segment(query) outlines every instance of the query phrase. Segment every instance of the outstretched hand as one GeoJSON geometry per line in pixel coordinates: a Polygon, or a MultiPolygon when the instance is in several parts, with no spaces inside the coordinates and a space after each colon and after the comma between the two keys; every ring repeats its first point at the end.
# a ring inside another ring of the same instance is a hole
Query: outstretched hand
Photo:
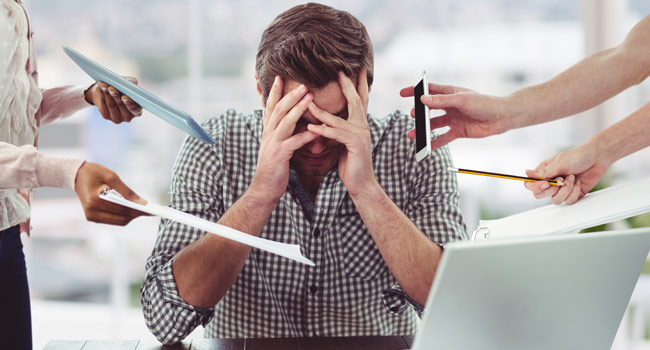
{"type": "MultiPolygon", "coordinates": [[[[104,118],[111,121],[116,124],[124,122],[129,122],[134,118],[142,115],[142,108],[129,97],[121,93],[115,88],[103,82],[97,82],[90,87],[85,93],[85,100],[96,106],[103,117],[104,118]]],[[[129,81],[137,85],[139,81],[133,77],[124,77],[129,81]]]]}
{"type": "Polygon", "coordinates": [[[142,204],[147,203],[137,195],[126,185],[121,180],[117,174],[110,170],[98,164],[85,161],[79,169],[75,181],[75,191],[82,205],[87,220],[94,222],[122,226],[127,224],[136,217],[143,215],[149,215],[136,210],[106,201],[100,198],[99,195],[104,189],[109,188],[114,189],[127,199],[142,204]]]}
{"type": "Polygon", "coordinates": [[[598,154],[587,143],[568,150],[561,152],[539,164],[535,170],[527,170],[527,175],[531,177],[554,179],[563,182],[565,186],[552,186],[546,181],[541,181],[525,183],[526,188],[532,192],[537,199],[551,196],[554,204],[558,205],[562,203],[573,204],[586,195],[598,182],[605,172],[608,167],[602,160],[598,158],[598,154]]]}
{"type": "MultiPolygon", "coordinates": [[[[458,138],[480,138],[502,133],[508,130],[505,125],[506,120],[504,98],[480,94],[468,89],[457,87],[428,83],[429,94],[421,97],[422,103],[432,109],[442,109],[446,113],[430,120],[431,130],[447,126],[451,129],[431,141],[431,149],[434,150],[445,145],[458,138]]],[[[401,97],[414,97],[414,90],[412,86],[401,89],[400,93],[401,97]]],[[[408,131],[408,138],[415,139],[415,129],[408,131]]],[[[410,116],[415,117],[413,108],[410,116]]]]}

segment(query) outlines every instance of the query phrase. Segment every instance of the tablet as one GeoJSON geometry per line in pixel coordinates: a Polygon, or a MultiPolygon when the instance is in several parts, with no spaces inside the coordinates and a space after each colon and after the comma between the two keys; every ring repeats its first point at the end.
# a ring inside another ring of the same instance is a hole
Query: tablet
{"type": "Polygon", "coordinates": [[[112,86],[125,95],[129,97],[143,108],[167,122],[194,137],[206,143],[211,144],[215,143],[214,139],[187,113],[173,106],[137,85],[127,80],[122,77],[67,46],[63,46],[64,52],[83,70],[96,81],[102,81],[112,86]]]}

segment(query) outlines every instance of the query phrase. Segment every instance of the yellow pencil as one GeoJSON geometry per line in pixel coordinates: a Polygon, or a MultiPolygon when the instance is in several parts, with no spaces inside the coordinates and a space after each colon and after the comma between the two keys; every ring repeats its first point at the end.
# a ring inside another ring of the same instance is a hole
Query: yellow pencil
{"type": "Polygon", "coordinates": [[[465,169],[458,168],[448,167],[448,171],[458,173],[477,175],[508,179],[524,181],[528,182],[543,181],[547,181],[550,185],[555,186],[564,186],[565,183],[550,179],[538,178],[525,177],[512,175],[481,171],[465,169]]]}

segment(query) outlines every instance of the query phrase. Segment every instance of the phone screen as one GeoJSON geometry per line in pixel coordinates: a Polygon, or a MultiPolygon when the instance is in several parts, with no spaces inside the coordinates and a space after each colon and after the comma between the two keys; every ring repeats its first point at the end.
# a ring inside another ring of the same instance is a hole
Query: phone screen
{"type": "Polygon", "coordinates": [[[424,95],[424,78],[415,85],[414,90],[415,103],[416,143],[416,148],[417,152],[429,146],[428,143],[427,132],[429,132],[429,121],[427,117],[426,108],[422,102],[421,103],[420,97],[424,95]]]}

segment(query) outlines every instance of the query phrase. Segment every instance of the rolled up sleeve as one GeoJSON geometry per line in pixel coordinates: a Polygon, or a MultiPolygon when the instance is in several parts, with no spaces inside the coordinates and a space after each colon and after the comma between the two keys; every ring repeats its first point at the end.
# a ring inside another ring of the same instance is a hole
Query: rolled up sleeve
{"type": "MultiPolygon", "coordinates": [[[[145,322],[152,333],[162,343],[168,345],[180,342],[198,326],[207,324],[213,316],[214,312],[213,308],[203,308],[190,305],[180,297],[172,267],[174,256],[184,248],[204,235],[204,231],[189,226],[163,219],[160,224],[157,238],[153,251],[146,264],[145,280],[141,292],[141,297],[145,322]]],[[[198,217],[215,222],[224,213],[219,189],[221,181],[221,163],[214,146],[205,144],[189,136],[185,142],[174,165],[170,190],[172,207],[198,217]]]]}
{"type": "Polygon", "coordinates": [[[146,323],[153,335],[163,344],[170,345],[181,341],[199,325],[206,325],[213,316],[213,309],[196,307],[185,302],[179,295],[172,269],[173,258],[162,264],[156,264],[153,259],[148,260],[146,279],[141,292],[141,299],[146,323]]]}

